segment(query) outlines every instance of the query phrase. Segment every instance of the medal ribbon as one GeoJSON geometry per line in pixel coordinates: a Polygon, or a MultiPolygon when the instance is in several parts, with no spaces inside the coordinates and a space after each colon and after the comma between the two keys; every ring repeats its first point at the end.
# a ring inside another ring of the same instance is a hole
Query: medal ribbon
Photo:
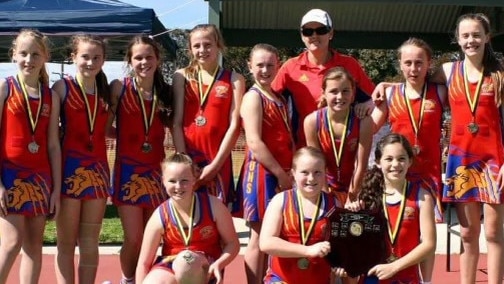
{"type": "Polygon", "coordinates": [[[472,114],[474,119],[475,112],[477,107],[477,104],[479,99],[481,88],[484,77],[484,67],[481,71],[481,75],[478,81],[473,100],[472,101],[471,96],[469,88],[469,81],[467,75],[465,64],[465,60],[463,65],[464,69],[464,82],[465,92],[466,98],[469,104],[470,108],[472,114]]]}
{"type": "Polygon", "coordinates": [[[425,100],[427,89],[427,85],[425,82],[423,89],[423,91],[421,97],[421,104],[418,122],[418,124],[415,118],[411,104],[411,103],[406,93],[406,87],[404,86],[403,96],[408,110],[408,114],[414,131],[415,137],[415,142],[416,142],[418,135],[419,130],[420,130],[423,119],[425,108],[425,104],[426,98],[425,100]]]}
{"type": "Polygon", "coordinates": [[[334,131],[329,115],[329,109],[327,109],[326,115],[331,141],[333,151],[336,162],[337,167],[339,168],[344,146],[346,139],[347,133],[350,117],[350,110],[347,110],[345,117],[344,127],[342,135],[340,141],[339,149],[336,147],[334,131]]]}
{"type": "Polygon", "coordinates": [[[77,78],[76,79],[76,80],[80,88],[82,96],[84,100],[86,108],[88,121],[88,125],[91,137],[93,135],[97,113],[98,107],[98,99],[99,101],[98,94],[96,85],[95,81],[94,87],[95,99],[94,104],[93,111],[91,114],[91,109],[88,98],[87,97],[87,93],[81,81],[77,78]]]}
{"type": "MultiPolygon", "coordinates": [[[[282,102],[282,107],[279,107],[278,109],[286,127],[289,132],[291,132],[291,130],[287,112],[287,106],[286,104],[282,102]]],[[[263,88],[261,86],[259,83],[255,82],[255,87],[258,89],[269,99],[276,102],[275,97],[274,99],[275,96],[270,93],[263,88]]]]}
{"type": "Polygon", "coordinates": [[[195,196],[193,193],[191,202],[190,213],[188,223],[188,229],[187,236],[184,229],[182,225],[181,219],[178,212],[171,202],[169,202],[171,209],[176,220],[177,226],[178,229],[183,239],[183,241],[186,247],[189,245],[190,240],[192,236],[193,223],[195,202],[195,196]]]}
{"type": "Polygon", "coordinates": [[[25,102],[25,104],[27,109],[28,119],[30,123],[32,136],[35,134],[36,129],[41,112],[42,102],[42,94],[41,87],[42,89],[40,82],[38,84],[38,93],[39,91],[38,103],[37,112],[34,119],[33,115],[29,102],[29,97],[28,93],[26,89],[25,82],[21,80],[19,75],[17,75],[17,80],[22,90],[23,95],[25,102]]]}
{"type": "Polygon", "coordinates": [[[144,133],[147,140],[147,136],[148,137],[151,125],[152,125],[154,117],[154,115],[156,111],[157,100],[156,89],[154,88],[152,99],[152,105],[150,114],[148,118],[142,91],[137,86],[136,79],[133,80],[136,91],[137,95],[138,95],[141,107],[143,120],[144,122],[144,133]]]}
{"type": "Polygon", "coordinates": [[[204,109],[203,108],[209,93],[213,86],[217,78],[217,74],[221,67],[217,66],[213,72],[212,76],[212,80],[205,92],[203,92],[203,81],[202,77],[201,70],[198,71],[198,88],[200,103],[200,110],[204,109]]]}
{"type": "Polygon", "coordinates": [[[400,228],[402,223],[406,200],[406,190],[408,187],[408,182],[406,181],[402,189],[402,195],[399,212],[398,218],[397,218],[393,228],[391,226],[390,220],[388,212],[385,193],[383,194],[382,201],[383,206],[384,210],[384,214],[387,221],[388,235],[392,246],[394,245],[400,228]]]}
{"type": "Polygon", "coordinates": [[[307,231],[305,231],[304,220],[304,213],[302,200],[297,190],[296,190],[295,194],[297,199],[299,210],[299,223],[301,236],[301,240],[303,245],[307,245],[306,244],[312,232],[318,216],[319,214],[320,207],[321,203],[321,194],[318,196],[316,208],[307,231]]]}

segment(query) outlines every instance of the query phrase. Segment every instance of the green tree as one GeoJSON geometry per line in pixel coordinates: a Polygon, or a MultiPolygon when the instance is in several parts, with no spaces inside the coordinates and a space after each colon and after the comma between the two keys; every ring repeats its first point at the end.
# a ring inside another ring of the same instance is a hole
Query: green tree
{"type": "Polygon", "coordinates": [[[359,60],[367,74],[373,82],[378,83],[384,81],[397,81],[398,69],[397,56],[395,50],[385,49],[348,49],[342,52],[348,54],[359,60]]]}

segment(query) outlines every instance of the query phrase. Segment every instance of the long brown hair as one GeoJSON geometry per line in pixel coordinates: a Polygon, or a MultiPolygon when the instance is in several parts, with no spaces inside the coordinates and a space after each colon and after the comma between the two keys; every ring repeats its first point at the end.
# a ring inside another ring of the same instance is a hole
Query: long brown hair
{"type": "MultiPolygon", "coordinates": [[[[483,62],[482,63],[484,67],[484,76],[491,76],[493,82],[495,95],[495,102],[498,107],[502,104],[502,98],[504,95],[504,80],[503,76],[504,66],[498,59],[495,55],[494,51],[492,47],[490,39],[491,31],[491,27],[490,22],[487,16],[481,13],[469,13],[460,16],[457,20],[454,35],[455,40],[458,41],[459,37],[459,26],[462,21],[467,20],[472,20],[477,22],[484,28],[485,35],[489,37],[489,40],[485,43],[484,50],[483,62]]],[[[464,59],[465,55],[464,55],[463,51],[460,51],[460,58],[464,59]]]]}
{"type": "Polygon", "coordinates": [[[129,64],[131,64],[132,53],[132,49],[134,45],[139,44],[143,44],[151,46],[157,59],[159,63],[154,73],[154,80],[153,84],[158,96],[159,100],[161,104],[161,109],[166,111],[165,115],[162,116],[163,123],[166,125],[168,124],[167,120],[169,115],[172,113],[173,96],[171,87],[165,82],[162,72],[161,67],[162,62],[164,55],[160,46],[153,38],[146,35],[138,35],[133,38],[129,43],[127,47],[125,57],[125,61],[129,64]]]}
{"type": "MultiPolygon", "coordinates": [[[[380,208],[381,199],[384,192],[385,182],[384,176],[382,170],[375,164],[372,168],[367,171],[363,179],[359,197],[364,203],[366,209],[371,209],[380,208]]],[[[414,158],[414,153],[411,145],[405,136],[395,133],[391,133],[381,138],[377,144],[375,150],[375,162],[378,163],[382,157],[385,146],[396,143],[400,143],[405,150],[410,160],[414,158]]]]}
{"type": "MultiPolygon", "coordinates": [[[[104,58],[104,62],[106,58],[106,54],[107,46],[106,41],[102,38],[96,35],[86,34],[77,34],[71,37],[71,53],[75,55],[78,51],[78,47],[81,42],[88,43],[101,47],[103,52],[104,58]]],[[[95,79],[98,93],[98,96],[103,99],[106,103],[111,104],[111,93],[107,78],[102,68],[101,68],[95,79]]]]}

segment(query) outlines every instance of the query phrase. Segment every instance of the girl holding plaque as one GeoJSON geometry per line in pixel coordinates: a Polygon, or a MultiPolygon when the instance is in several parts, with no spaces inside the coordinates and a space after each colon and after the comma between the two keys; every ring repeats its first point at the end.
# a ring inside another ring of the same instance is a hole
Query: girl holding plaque
{"type": "Polygon", "coordinates": [[[276,48],[267,44],[257,44],[252,48],[248,64],[255,83],[244,96],[240,111],[246,139],[247,147],[245,159],[238,184],[238,190],[243,190],[244,218],[250,227],[250,237],[244,257],[248,283],[259,283],[263,279],[266,256],[259,250],[259,234],[266,207],[275,194],[283,189],[288,189],[292,187],[292,180],[289,172],[291,167],[294,145],[290,129],[287,106],[285,100],[271,90],[271,82],[279,69],[279,56],[276,48]]]}
{"type": "Polygon", "coordinates": [[[162,162],[162,180],[170,199],[161,204],[155,211],[147,223],[136,273],[136,283],[192,283],[196,284],[211,283],[222,283],[224,269],[238,254],[240,245],[229,210],[216,198],[204,191],[194,192],[197,178],[196,168],[193,164],[189,156],[177,152],[162,162]],[[155,255],[162,241],[162,255],[156,259],[155,255]]]}
{"type": "Polygon", "coordinates": [[[13,60],[18,68],[18,75],[0,79],[0,155],[1,159],[0,172],[0,231],[1,235],[0,250],[0,283],[6,283],[10,271],[21,249],[23,251],[20,264],[20,283],[38,283],[42,264],[42,256],[43,234],[47,218],[58,215],[61,190],[61,152],[58,138],[59,100],[49,87],[49,78],[44,64],[49,60],[50,54],[47,37],[35,30],[23,29],[14,40],[10,52],[13,60]]]}
{"type": "MultiPolygon", "coordinates": [[[[386,89],[386,99],[373,110],[372,117],[376,125],[375,129],[379,129],[388,119],[392,132],[406,136],[412,146],[415,157],[411,166],[408,171],[408,179],[412,181],[417,180],[425,182],[426,189],[430,189],[436,201],[435,213],[437,222],[442,222],[443,218],[441,210],[441,146],[440,148],[442,115],[444,107],[447,106],[446,86],[429,82],[427,78],[432,55],[432,51],[429,45],[421,39],[411,37],[398,48],[399,67],[406,82],[394,85],[386,89]]],[[[426,283],[430,282],[434,265],[434,254],[422,264],[422,281],[426,283]]]]}
{"type": "Polygon", "coordinates": [[[79,283],[94,283],[99,259],[98,250],[100,229],[106,206],[106,201],[110,187],[109,168],[107,158],[105,137],[106,125],[109,114],[110,92],[107,79],[102,69],[105,59],[105,42],[97,36],[80,34],[73,37],[71,41],[71,56],[75,64],[77,71],[75,78],[68,77],[57,81],[52,88],[58,94],[61,104],[62,138],[63,176],[60,213],[56,221],[58,234],[56,261],[56,272],[58,283],[73,283],[75,278],[74,264],[75,246],[79,244],[79,271],[78,275],[79,283]]]}
{"type": "Polygon", "coordinates": [[[378,207],[382,208],[387,221],[387,242],[390,246],[389,255],[385,264],[378,264],[369,270],[368,276],[372,275],[380,279],[380,283],[421,283],[418,264],[435,251],[436,243],[436,230],[434,216],[434,200],[429,190],[425,189],[422,181],[411,181],[406,178],[408,170],[413,161],[414,155],[413,149],[407,138],[399,134],[392,133],[383,137],[378,143],[375,150],[376,165],[366,173],[362,186],[360,198],[368,210],[378,207]]]}
{"type": "Polygon", "coordinates": [[[187,152],[202,171],[197,182],[211,194],[218,197],[225,204],[230,207],[232,213],[240,217],[241,202],[235,190],[232,168],[231,151],[239,135],[239,111],[245,85],[243,76],[230,70],[226,70],[219,65],[219,56],[225,49],[224,42],[221,34],[215,25],[206,24],[194,26],[189,35],[189,50],[190,62],[188,66],[175,72],[173,81],[175,110],[173,130],[174,143],[177,152],[187,152]]]}
{"type": "Polygon", "coordinates": [[[355,202],[359,193],[361,181],[367,168],[372,138],[372,122],[370,117],[358,118],[352,107],[355,95],[356,84],[352,76],[343,67],[336,67],[327,71],[322,82],[322,91],[323,95],[319,104],[320,109],[308,115],[304,121],[304,126],[307,144],[321,150],[327,158],[327,170],[328,190],[336,196],[340,204],[345,207],[358,206],[355,202]]]}
{"type": "MultiPolygon", "coordinates": [[[[481,215],[483,214],[488,253],[487,263],[489,283],[501,283],[504,273],[503,261],[504,237],[502,226],[504,219],[504,179],[504,156],[501,115],[503,108],[504,85],[502,74],[504,67],[495,56],[491,44],[491,25],[486,15],[469,13],[460,16],[457,21],[454,36],[461,49],[460,61],[445,63],[434,76],[432,81],[447,84],[449,103],[451,110],[451,133],[446,171],[445,185],[443,191],[442,202],[454,202],[459,220],[463,251],[460,258],[461,283],[474,283],[479,255],[479,237],[481,229],[481,215]]],[[[378,101],[384,97],[382,90],[375,90],[378,101]]]]}
{"type": "MultiPolygon", "coordinates": [[[[161,183],[161,169],[160,164],[165,156],[163,141],[165,133],[163,122],[167,121],[171,108],[171,94],[169,86],[165,83],[161,70],[162,59],[160,46],[149,36],[137,36],[129,44],[126,53],[126,59],[131,68],[134,75],[123,80],[115,80],[111,83],[112,99],[112,111],[116,119],[117,135],[117,151],[114,172],[114,184],[113,203],[117,205],[124,233],[124,240],[120,253],[121,266],[123,275],[122,283],[134,283],[134,275],[145,225],[155,208],[168,197],[161,183]]],[[[111,127],[113,116],[108,122],[111,127]]],[[[112,127],[109,131],[114,135],[112,127]]]]}
{"type": "Polygon", "coordinates": [[[309,146],[300,149],[294,154],[292,173],[294,177],[294,188],[277,194],[268,205],[264,217],[259,240],[260,248],[263,252],[269,255],[269,261],[264,283],[330,283],[331,275],[331,268],[328,262],[324,257],[330,252],[330,243],[325,240],[328,221],[325,217],[328,211],[336,205],[336,199],[331,195],[322,191],[326,186],[326,180],[325,171],[326,165],[323,153],[318,149],[309,146]]]}

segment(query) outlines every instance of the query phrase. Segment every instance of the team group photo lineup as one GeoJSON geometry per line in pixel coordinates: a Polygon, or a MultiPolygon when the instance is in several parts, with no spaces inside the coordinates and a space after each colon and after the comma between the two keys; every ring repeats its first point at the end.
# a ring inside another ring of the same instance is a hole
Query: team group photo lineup
{"type": "Polygon", "coordinates": [[[258,41],[243,60],[246,72],[223,67],[223,57],[227,49],[222,32],[215,24],[198,24],[186,33],[187,46],[181,46],[189,59],[168,76],[163,67],[166,51],[154,36],[146,34],[133,35],[123,48],[127,76],[109,81],[105,72],[108,49],[106,37],[76,31],[67,42],[69,60],[76,70],[51,83],[47,64],[51,62],[52,44],[48,35],[34,28],[23,28],[14,36],[7,56],[17,69],[0,81],[0,284],[9,283],[10,274],[19,274],[19,283],[49,283],[41,277],[46,224],[55,223],[54,282],[95,284],[100,263],[100,236],[107,207],[116,208],[123,238],[116,258],[121,277],[103,283],[135,284],[146,283],[192,284],[221,283],[242,249],[240,264],[245,276],[225,283],[310,284],[422,284],[440,283],[433,272],[436,265],[437,225],[446,222],[446,211],[453,210],[460,228],[459,284],[475,284],[483,240],[486,246],[484,265],[488,284],[502,283],[504,275],[504,103],[504,60],[492,47],[493,25],[486,14],[463,13],[452,25],[451,38],[459,54],[434,67],[437,52],[421,37],[405,37],[395,51],[397,80],[373,81],[357,59],[332,47],[338,45],[338,28],[328,12],[313,6],[298,18],[299,53],[286,59],[279,47],[258,41]],[[247,242],[241,243],[235,220],[242,219],[247,227],[247,242]],[[237,142],[245,144],[239,160],[233,158],[237,142]]]}

